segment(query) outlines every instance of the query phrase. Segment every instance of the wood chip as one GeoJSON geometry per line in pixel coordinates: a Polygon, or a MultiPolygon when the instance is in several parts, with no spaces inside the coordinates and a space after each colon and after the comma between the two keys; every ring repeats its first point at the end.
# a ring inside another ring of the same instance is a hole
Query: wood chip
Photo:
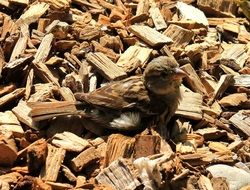
{"type": "Polygon", "coordinates": [[[222,98],[219,102],[220,105],[225,107],[234,106],[238,106],[242,103],[246,102],[248,99],[247,94],[245,93],[234,93],[236,94],[231,94],[227,96],[222,98]]]}
{"type": "Polygon", "coordinates": [[[147,26],[145,26],[133,25],[129,27],[129,30],[135,35],[143,41],[154,47],[156,46],[165,45],[163,44],[168,44],[172,43],[172,39],[151,28],[147,26]]]}
{"type": "Polygon", "coordinates": [[[53,146],[49,144],[48,145],[48,154],[46,160],[45,166],[43,169],[40,174],[43,180],[55,182],[56,181],[58,176],[59,170],[64,159],[66,152],[67,151],[62,148],[58,148],[53,146]]]}
{"type": "Polygon", "coordinates": [[[104,166],[106,166],[107,167],[110,163],[119,158],[131,158],[133,153],[133,149],[135,145],[135,138],[128,137],[120,134],[112,134],[108,139],[107,143],[107,147],[104,160],[104,166]]]}
{"type": "Polygon", "coordinates": [[[52,139],[51,143],[56,146],[64,149],[68,151],[78,152],[82,152],[82,151],[90,146],[89,142],[87,140],[83,139],[76,135],[72,133],[68,132],[64,131],[66,132],[61,133],[57,133],[52,139]]]}
{"type": "Polygon", "coordinates": [[[109,167],[108,167],[101,171],[102,172],[95,177],[95,178],[99,184],[107,184],[111,186],[115,189],[121,190],[124,189],[130,189],[132,190],[137,188],[140,184],[140,182],[136,179],[133,176],[131,171],[130,170],[122,160],[118,159],[110,164],[109,167]]]}
{"type": "Polygon", "coordinates": [[[102,53],[98,53],[100,52],[96,53],[89,53],[87,56],[87,60],[91,65],[97,69],[100,74],[108,80],[112,81],[113,80],[118,80],[123,78],[126,77],[126,73],[120,68],[117,66],[109,59],[102,53]]]}
{"type": "Polygon", "coordinates": [[[180,116],[196,120],[200,120],[202,117],[202,95],[198,94],[199,93],[187,92],[183,92],[182,95],[182,99],[175,114],[179,116],[180,116]]]}
{"type": "Polygon", "coordinates": [[[96,150],[94,147],[90,147],[82,152],[76,157],[71,160],[71,165],[72,169],[76,172],[80,172],[81,171],[85,168],[92,163],[95,163],[100,158],[100,154],[96,150]]]}
{"type": "Polygon", "coordinates": [[[246,135],[249,137],[250,135],[250,121],[249,112],[245,111],[239,111],[239,112],[233,115],[229,120],[233,125],[239,129],[246,135]]]}
{"type": "Polygon", "coordinates": [[[170,24],[168,28],[163,32],[163,34],[169,37],[173,40],[173,44],[171,44],[172,47],[179,48],[183,48],[187,45],[188,45],[194,35],[194,32],[190,30],[188,30],[177,25],[171,24],[170,24]]]}

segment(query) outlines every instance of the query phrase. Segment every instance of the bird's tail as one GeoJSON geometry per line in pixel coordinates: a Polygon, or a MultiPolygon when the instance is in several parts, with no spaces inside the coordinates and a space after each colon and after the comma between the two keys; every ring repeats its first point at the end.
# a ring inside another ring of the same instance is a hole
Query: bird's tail
{"type": "Polygon", "coordinates": [[[84,106],[83,103],[79,102],[67,101],[60,101],[56,102],[28,102],[27,104],[30,109],[28,114],[34,121],[38,121],[50,119],[54,117],[65,115],[74,115],[85,116],[84,106]]]}

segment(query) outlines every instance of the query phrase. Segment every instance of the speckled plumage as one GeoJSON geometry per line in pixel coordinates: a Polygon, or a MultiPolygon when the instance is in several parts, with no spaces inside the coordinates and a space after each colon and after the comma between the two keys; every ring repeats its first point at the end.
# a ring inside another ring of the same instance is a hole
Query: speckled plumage
{"type": "Polygon", "coordinates": [[[177,108],[180,95],[179,87],[184,76],[184,73],[178,69],[178,64],[173,60],[165,56],[160,56],[160,57],[153,59],[146,68],[143,75],[139,76],[133,76],[120,81],[116,81],[108,84],[90,93],[76,93],[75,96],[77,100],[82,102],[87,106],[86,113],[88,117],[99,125],[109,128],[121,130],[133,130],[139,128],[144,119],[157,117],[160,116],[161,120],[168,122],[177,108]]]}

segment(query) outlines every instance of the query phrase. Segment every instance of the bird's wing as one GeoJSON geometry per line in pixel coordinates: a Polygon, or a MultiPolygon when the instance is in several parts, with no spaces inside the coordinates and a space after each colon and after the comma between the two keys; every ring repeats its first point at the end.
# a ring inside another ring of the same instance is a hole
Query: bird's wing
{"type": "Polygon", "coordinates": [[[149,99],[148,92],[145,88],[141,76],[134,76],[120,81],[116,81],[108,84],[107,85],[89,93],[76,93],[75,96],[78,101],[84,102],[95,107],[112,109],[116,110],[131,109],[135,108],[136,109],[140,109],[138,106],[143,103],[145,104],[149,103],[149,99]]]}

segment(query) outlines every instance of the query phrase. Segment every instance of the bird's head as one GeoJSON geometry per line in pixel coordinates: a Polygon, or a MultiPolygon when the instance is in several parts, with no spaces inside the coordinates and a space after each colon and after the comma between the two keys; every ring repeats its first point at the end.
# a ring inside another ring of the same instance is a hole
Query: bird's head
{"type": "Polygon", "coordinates": [[[144,83],[148,90],[149,90],[153,93],[159,95],[165,95],[169,94],[174,93],[179,90],[179,86],[181,85],[183,76],[184,77],[188,75],[185,72],[180,69],[178,63],[174,60],[173,59],[166,56],[159,56],[151,61],[147,66],[143,74],[144,82],[144,83]]]}

